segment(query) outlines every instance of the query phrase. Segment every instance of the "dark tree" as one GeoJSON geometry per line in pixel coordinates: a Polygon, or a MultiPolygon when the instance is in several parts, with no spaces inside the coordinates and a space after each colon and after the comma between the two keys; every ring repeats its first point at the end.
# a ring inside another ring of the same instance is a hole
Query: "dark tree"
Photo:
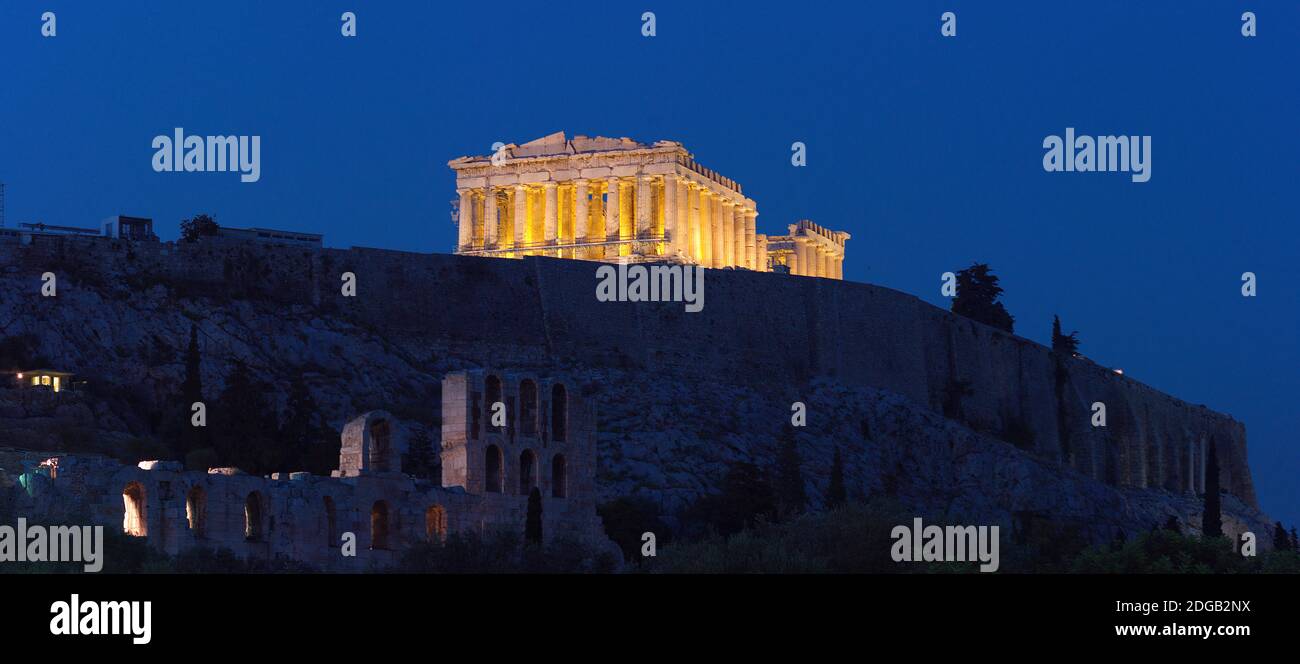
{"type": "Polygon", "coordinates": [[[776,495],[780,513],[783,518],[790,518],[803,512],[808,502],[801,470],[801,461],[798,453],[794,427],[787,423],[783,428],[781,438],[781,445],[776,464],[776,495]]]}
{"type": "Polygon", "coordinates": [[[672,540],[672,529],[661,518],[659,505],[647,497],[641,496],[624,496],[598,506],[597,511],[602,521],[604,529],[609,538],[619,545],[625,560],[639,564],[644,560],[639,551],[643,544],[642,537],[645,532],[654,533],[658,546],[672,540]]]}
{"type": "Polygon", "coordinates": [[[988,264],[975,263],[970,267],[957,272],[957,292],[952,301],[952,312],[1008,332],[1013,332],[1014,319],[999,300],[1003,290],[998,284],[998,277],[992,274],[988,264]]]}
{"type": "Polygon", "coordinates": [[[207,214],[198,214],[191,218],[182,221],[180,225],[181,231],[181,240],[185,242],[193,242],[204,236],[214,236],[218,235],[219,227],[214,218],[207,214]]]}
{"type": "Polygon", "coordinates": [[[525,532],[526,543],[540,545],[542,541],[542,509],[541,494],[538,488],[534,487],[528,496],[525,532]]]}
{"type": "Polygon", "coordinates": [[[1280,551],[1288,551],[1295,550],[1295,544],[1288,535],[1287,531],[1280,521],[1275,523],[1274,540],[1274,549],[1280,551]]]}
{"type": "Polygon", "coordinates": [[[1221,505],[1219,467],[1215,438],[1211,437],[1205,471],[1205,491],[1204,508],[1202,522],[1202,532],[1204,537],[1222,537],[1221,505]]]}
{"type": "Polygon", "coordinates": [[[1068,335],[1062,334],[1059,316],[1054,315],[1051,346],[1053,351],[1059,353],[1070,356],[1077,356],[1079,343],[1077,331],[1073,331],[1068,335]]]}
{"type": "Polygon", "coordinates": [[[773,489],[762,471],[753,464],[745,462],[735,462],[729,468],[723,480],[721,493],[706,496],[697,501],[687,512],[687,531],[693,525],[710,528],[722,535],[734,534],[754,525],[761,520],[771,518],[775,513],[775,501],[773,489]]]}
{"type": "Polygon", "coordinates": [[[301,377],[291,383],[286,409],[286,416],[279,432],[278,440],[284,456],[284,463],[291,467],[284,470],[306,470],[319,474],[327,474],[338,450],[317,450],[328,438],[319,422],[319,409],[305,381],[301,377]],[[326,465],[321,467],[323,461],[326,465]]]}
{"type": "Polygon", "coordinates": [[[1182,529],[1178,520],[1175,516],[1170,516],[1164,524],[1164,529],[1177,533],[1181,533],[1182,529]]]}
{"type": "Polygon", "coordinates": [[[837,446],[834,451],[826,500],[827,507],[832,509],[840,507],[847,502],[847,495],[844,481],[843,462],[840,450],[837,446]]]}
{"type": "Polygon", "coordinates": [[[186,454],[207,446],[206,427],[193,427],[193,404],[203,402],[201,374],[201,359],[197,336],[197,326],[192,322],[189,341],[185,356],[185,375],[181,387],[183,405],[180,427],[181,453],[186,454]]]}
{"type": "Polygon", "coordinates": [[[1297,539],[1297,532],[1296,527],[1293,526],[1290,531],[1290,540],[1292,544],[1294,550],[1300,552],[1300,539],[1297,539]]]}
{"type": "Polygon", "coordinates": [[[235,360],[226,381],[226,385],[216,405],[215,417],[209,416],[209,425],[213,430],[214,448],[221,463],[238,467],[250,473],[261,474],[273,470],[280,470],[284,460],[284,448],[275,440],[278,427],[270,415],[270,408],[265,396],[266,386],[254,379],[247,365],[241,361],[235,360]]]}
{"type": "Polygon", "coordinates": [[[432,439],[426,430],[421,429],[412,433],[409,439],[407,452],[403,455],[402,466],[403,471],[417,478],[439,480],[441,466],[438,458],[433,449],[432,439]]]}

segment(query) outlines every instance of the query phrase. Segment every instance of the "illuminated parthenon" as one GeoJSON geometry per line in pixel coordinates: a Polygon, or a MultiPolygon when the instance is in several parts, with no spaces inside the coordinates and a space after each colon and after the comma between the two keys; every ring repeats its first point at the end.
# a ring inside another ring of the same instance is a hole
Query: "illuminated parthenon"
{"type": "Polygon", "coordinates": [[[533,255],[603,261],[674,261],[714,268],[739,268],[770,272],[774,264],[788,266],[793,274],[841,279],[846,233],[827,230],[805,221],[790,226],[792,236],[777,238],[778,252],[774,255],[767,236],[756,233],[757,208],[738,183],[698,164],[678,141],[660,141],[648,145],[624,138],[574,136],[571,140],[562,131],[521,145],[503,145],[493,155],[460,157],[447,164],[456,172],[458,197],[453,218],[458,225],[457,253],[511,258],[533,255]]]}
{"type": "Polygon", "coordinates": [[[808,220],[802,220],[788,226],[789,235],[766,238],[770,266],[784,265],[790,274],[842,279],[845,245],[850,236],[847,232],[830,230],[808,220]]]}

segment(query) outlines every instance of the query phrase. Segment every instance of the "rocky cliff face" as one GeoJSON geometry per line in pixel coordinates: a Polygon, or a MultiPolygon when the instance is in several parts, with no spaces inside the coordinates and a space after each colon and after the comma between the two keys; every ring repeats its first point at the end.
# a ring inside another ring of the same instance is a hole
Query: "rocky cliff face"
{"type": "Polygon", "coordinates": [[[798,434],[813,501],[821,500],[834,447],[842,449],[851,495],[892,494],[920,509],[1011,525],[1022,516],[1076,521],[1100,539],[1153,526],[1170,516],[1196,524],[1206,444],[1213,437],[1218,447],[1230,529],[1264,531],[1246,462],[1245,429],[1229,417],[1183,402],[1081,359],[1059,358],[1036,344],[949,314],[905,294],[863,284],[725,270],[708,272],[704,311],[687,314],[681,304],[601,303],[594,298],[594,263],[542,259],[517,261],[365,250],[313,250],[215,241],[183,246],[86,239],[45,239],[32,246],[0,245],[0,333],[34,342],[30,352],[89,382],[79,397],[58,404],[38,403],[14,390],[0,397],[0,445],[49,449],[90,444],[123,454],[153,430],[132,405],[177,400],[191,322],[199,328],[205,395],[221,390],[232,358],[246,361],[257,376],[275,385],[281,409],[291,381],[304,381],[334,428],[356,413],[380,407],[437,437],[440,377],[447,371],[483,365],[575,373],[597,399],[601,433],[599,489],[605,498],[644,492],[672,511],[716,487],[729,460],[771,465],[778,431],[796,400],[809,405],[809,425],[798,434]],[[1093,402],[1107,404],[1107,428],[1090,426],[1093,402]],[[40,297],[43,272],[58,276],[58,296],[40,297]],[[341,274],[356,275],[357,297],[340,295],[341,274]]]}

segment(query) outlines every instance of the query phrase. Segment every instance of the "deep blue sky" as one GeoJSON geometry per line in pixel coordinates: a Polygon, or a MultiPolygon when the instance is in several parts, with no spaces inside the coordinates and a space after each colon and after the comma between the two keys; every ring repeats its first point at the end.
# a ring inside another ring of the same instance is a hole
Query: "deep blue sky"
{"type": "Polygon", "coordinates": [[[1046,343],[1053,312],[1081,334],[1083,353],[1154,387],[1233,415],[1247,425],[1252,466],[1262,504],[1276,519],[1300,522],[1298,321],[1297,200],[1300,166],[1300,6],[1293,2],[975,2],[733,3],[654,0],[542,3],[486,2],[5,2],[0,7],[0,177],[7,185],[7,220],[88,226],[115,212],[153,217],[163,239],[174,239],[181,218],[209,211],[224,225],[276,227],[326,233],[326,244],[443,252],[455,242],[447,211],[454,193],[447,159],[558,131],[683,141],[702,163],[741,182],[759,207],[759,232],[777,233],[799,217],[852,233],[844,276],[915,293],[941,306],[939,273],[984,260],[1000,274],[1018,334],[1046,343]],[[262,181],[243,185],[235,174],[154,174],[150,139],[177,126],[199,134],[254,134],[262,136],[262,181]],[[1126,175],[1044,173],[1042,139],[1069,126],[1087,134],[1150,134],[1153,138],[1152,179],[1136,185],[1126,175]],[[1241,38],[1239,15],[1247,8],[1259,15],[1259,37],[1241,38]],[[941,39],[938,16],[950,8],[958,14],[958,37],[941,39]],[[1240,297],[1241,272],[1259,274],[1259,298],[1240,297]],[[358,37],[341,37],[339,15],[358,12],[358,37]],[[58,37],[40,37],[40,13],[57,13],[58,37]],[[807,143],[808,167],[791,167],[790,144],[807,143]],[[642,38],[640,15],[656,11],[658,36],[642,38]]]}

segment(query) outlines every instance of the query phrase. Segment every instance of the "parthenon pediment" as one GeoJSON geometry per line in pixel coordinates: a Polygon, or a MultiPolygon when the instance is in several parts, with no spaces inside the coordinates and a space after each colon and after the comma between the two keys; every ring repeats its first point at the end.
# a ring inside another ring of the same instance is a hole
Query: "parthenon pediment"
{"type": "Polygon", "coordinates": [[[560,155],[593,152],[643,149],[650,147],[625,136],[620,138],[576,136],[570,140],[563,130],[516,146],[507,146],[513,157],[526,157],[560,155]]]}

